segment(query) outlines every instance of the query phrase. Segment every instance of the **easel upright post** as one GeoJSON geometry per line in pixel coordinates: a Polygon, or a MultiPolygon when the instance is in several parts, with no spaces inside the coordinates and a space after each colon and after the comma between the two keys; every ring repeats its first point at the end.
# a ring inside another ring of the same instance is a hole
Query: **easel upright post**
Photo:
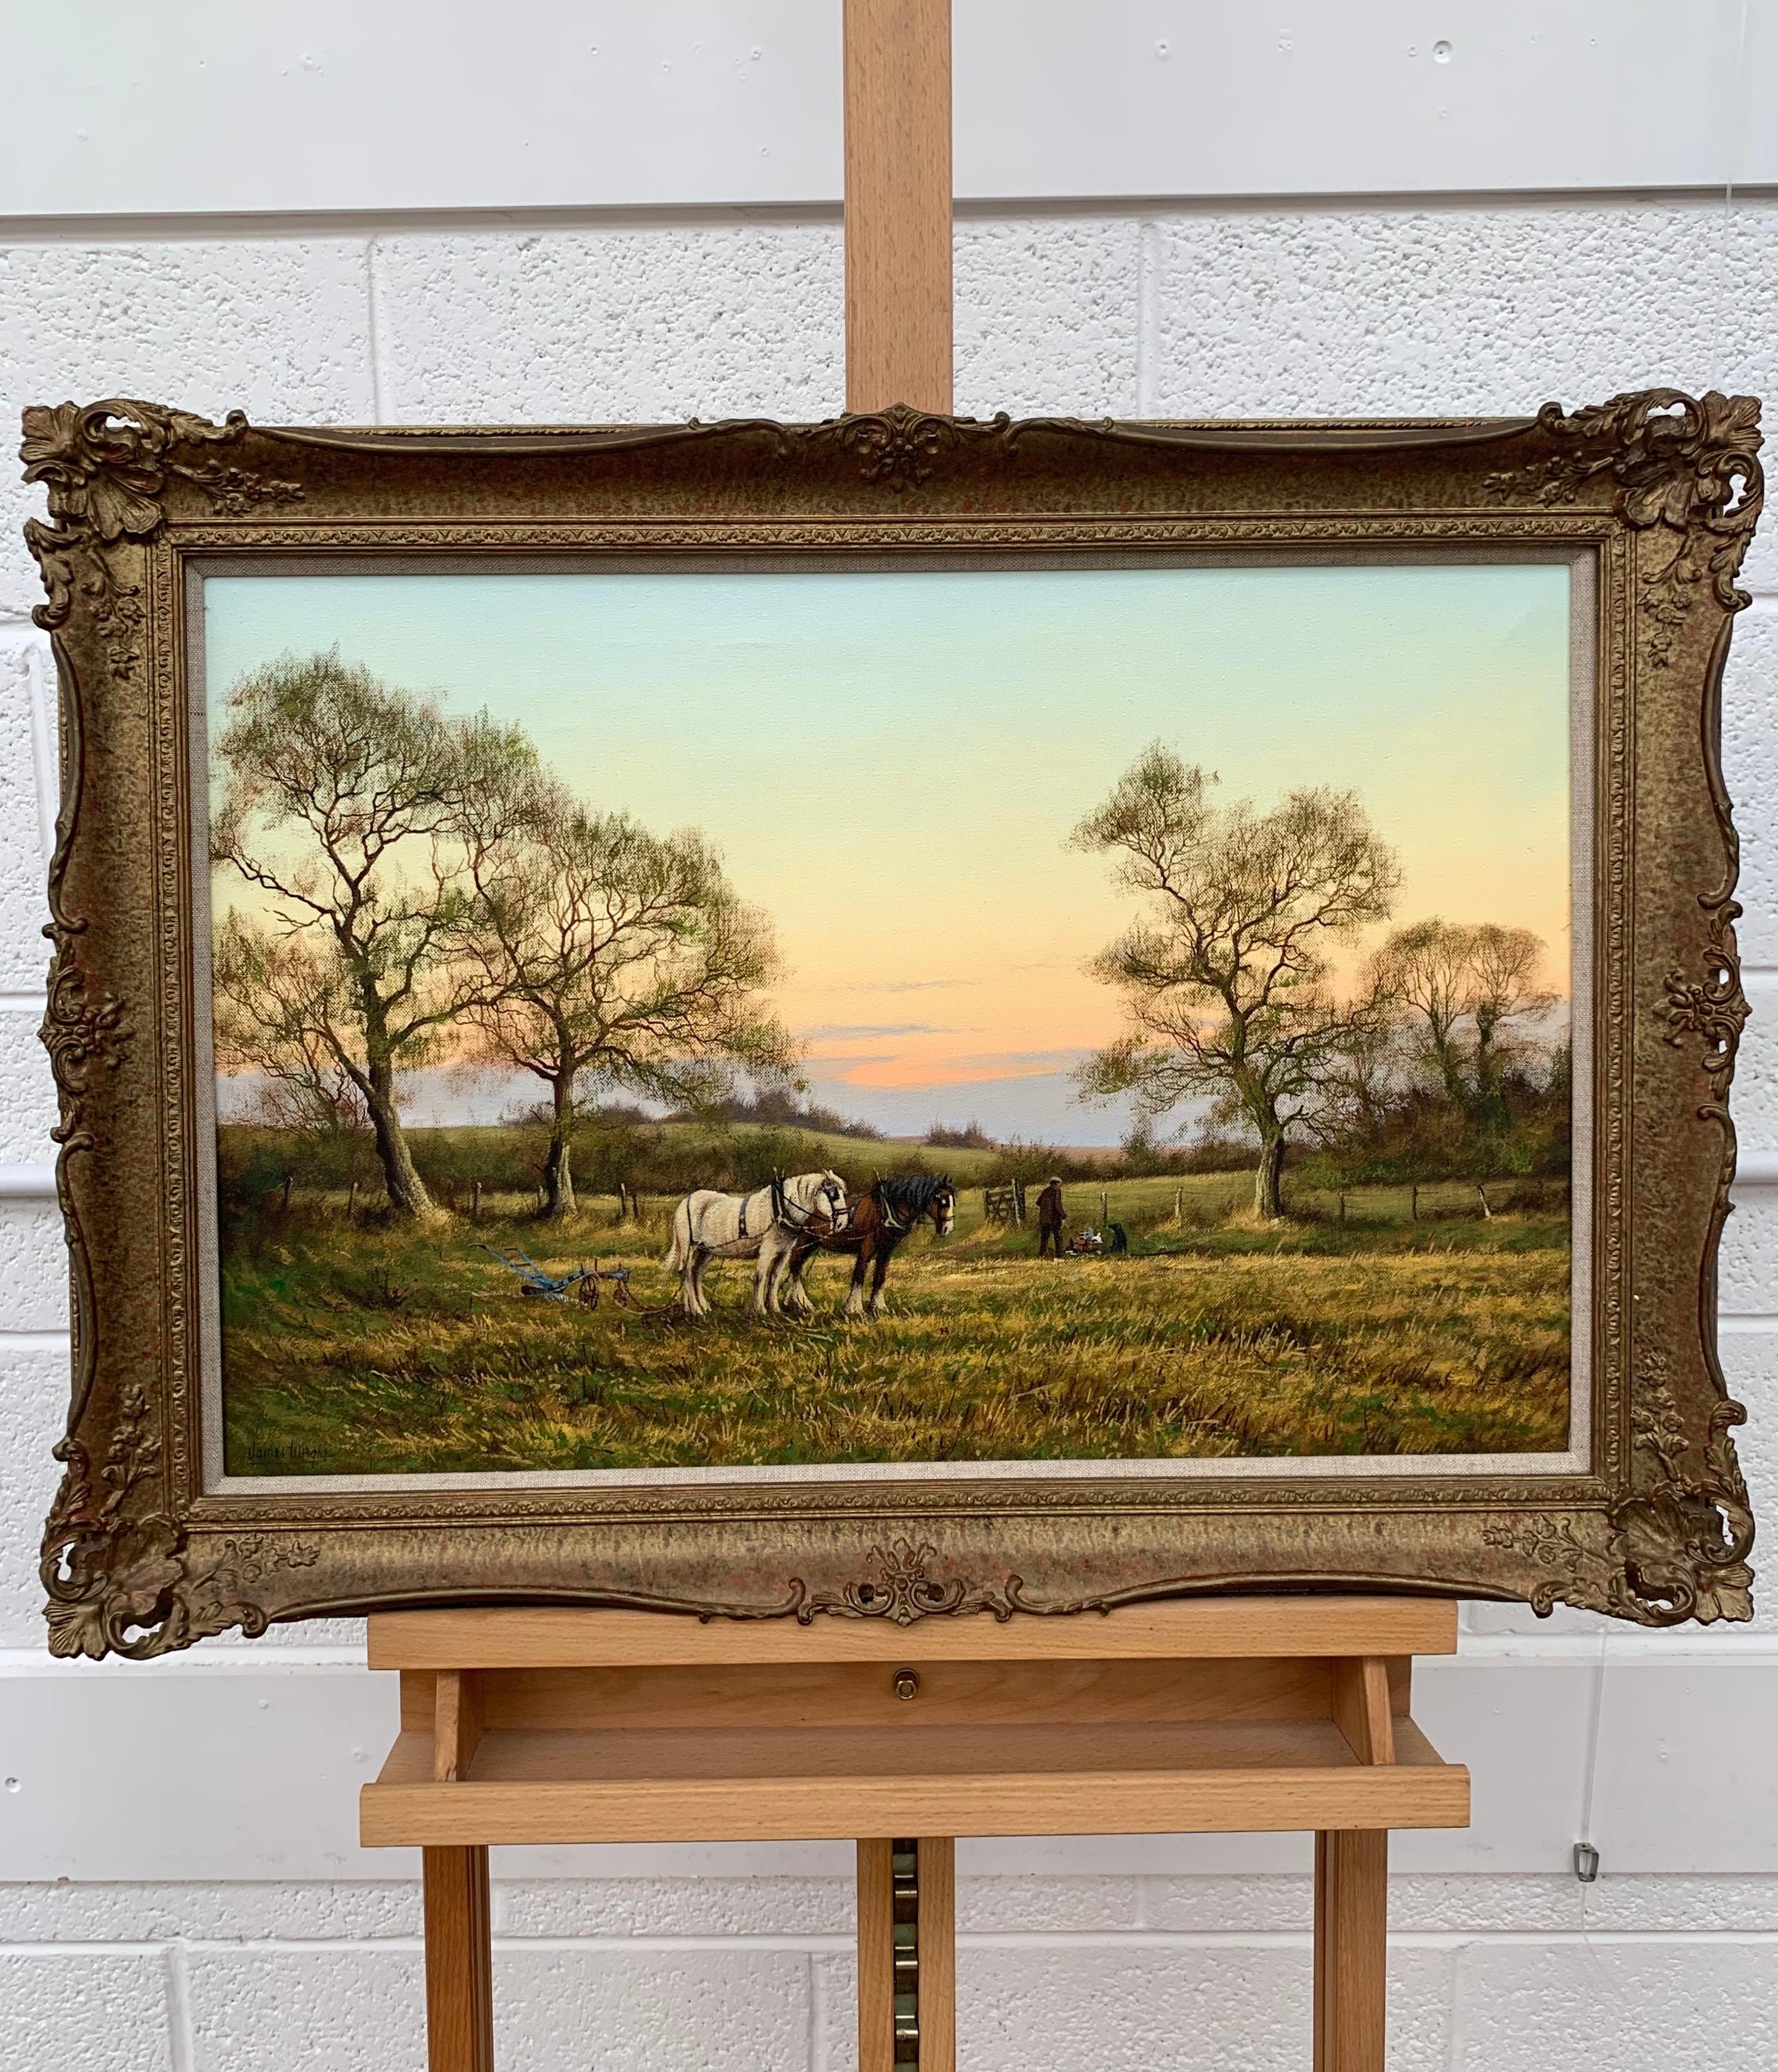
{"type": "Polygon", "coordinates": [[[899,402],[929,413],[948,413],[953,407],[951,0],[844,0],[844,234],[847,406],[852,412],[874,412],[899,402]]]}
{"type": "MultiPolygon", "coordinates": [[[[937,414],[953,409],[951,0],[844,0],[844,232],[847,409],[875,413],[897,403],[937,414]]],[[[897,2063],[920,2072],[955,2072],[955,1841],[944,1836],[916,1840],[917,1897],[898,1951],[893,1840],[882,1837],[858,1843],[857,1885],[860,2072],[893,2072],[897,2063]],[[918,1983],[913,1996],[898,1991],[910,1975],[918,1983]]]]}
{"type": "Polygon", "coordinates": [[[955,2072],[955,1840],[946,1836],[860,1840],[856,1853],[856,1939],[858,1974],[859,2072],[955,2072]]]}

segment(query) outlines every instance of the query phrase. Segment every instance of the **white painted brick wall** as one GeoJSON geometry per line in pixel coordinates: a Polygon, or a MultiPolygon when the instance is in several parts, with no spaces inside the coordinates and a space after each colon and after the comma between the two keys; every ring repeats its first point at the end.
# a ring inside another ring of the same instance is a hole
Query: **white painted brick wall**
{"type": "MultiPolygon", "coordinates": [[[[356,1628],[339,1621],[216,1646],[152,1668],[52,1667],[42,1655],[34,1556],[66,1373],[61,1253],[48,1205],[0,1199],[0,2062],[19,2072],[245,2072],[299,2063],[333,2072],[402,2072],[422,2062],[415,1862],[357,1849],[353,1794],[392,1729],[392,1694],[358,1668],[356,1628]]],[[[959,408],[1119,414],[1517,409],[1663,381],[1778,395],[1778,198],[970,215],[957,238],[959,408]]],[[[1778,1589],[1752,1631],[1653,1637],[1508,1607],[1470,1607],[1461,1658],[1427,1675],[1421,1711],[1436,1740],[1475,1768],[1476,1823],[1467,1835],[1401,1837],[1395,1852],[1392,2012],[1396,2072],[1542,2072],[1582,2058],[1599,2072],[1735,2072],[1778,2063],[1778,1589]],[[1585,1889],[1567,1871],[1579,1835],[1601,1848],[1604,1876],[1585,1889]]],[[[708,220],[301,233],[35,234],[0,249],[0,393],[8,422],[23,403],[121,393],[274,421],[575,419],[832,411],[842,396],[840,244],[835,220],[714,213],[708,220]]],[[[962,1853],[959,2038],[969,2072],[1299,2068],[1308,2056],[1308,1849],[1301,1837],[966,1843],[962,1853]]],[[[848,1851],[811,1846],[510,1852],[497,1860],[498,2012],[502,2072],[617,2066],[838,2072],[853,2056],[848,1851]]],[[[51,1103],[33,1034],[41,1000],[40,907],[52,760],[44,645],[27,623],[38,586],[17,533],[32,500],[0,475],[0,1166],[46,1160],[51,1103]]],[[[1744,1144],[1778,1153],[1778,524],[1755,549],[1727,696],[1725,747],[1745,844],[1743,944],[1757,1012],[1736,1096],[1744,1144]]],[[[1778,1518],[1778,1192],[1745,1189],[1724,1255],[1725,1362],[1754,1415],[1743,1455],[1765,1519],[1778,1518]]]]}

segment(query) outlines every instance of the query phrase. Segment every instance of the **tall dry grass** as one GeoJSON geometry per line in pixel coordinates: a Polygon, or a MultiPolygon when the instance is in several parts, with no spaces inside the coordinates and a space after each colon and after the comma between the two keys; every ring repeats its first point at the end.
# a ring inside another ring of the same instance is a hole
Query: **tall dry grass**
{"type": "MultiPolygon", "coordinates": [[[[1492,1219],[1243,1226],[1234,1212],[1246,1176],[1204,1176],[1177,1210],[1174,1180],[1115,1184],[1137,1248],[1128,1258],[1038,1262],[1033,1234],[982,1224],[978,1205],[949,1246],[917,1239],[895,1261],[888,1314],[873,1324],[839,1318],[848,1263],[823,1259],[811,1275],[818,1313],[811,1323],[755,1322],[744,1312],[749,1268],[712,1268],[718,1314],[702,1324],[531,1299],[474,1242],[522,1246],[554,1271],[599,1260],[629,1265],[643,1301],[667,1301],[664,1202],[639,1227],[595,1202],[566,1227],[509,1220],[422,1240],[318,1212],[261,1227],[232,1248],[224,1274],[225,1424],[233,1473],[367,1473],[860,1462],[1552,1451],[1566,1445],[1570,1340],[1566,1219],[1504,1213],[1492,1219]]],[[[1077,1222],[1097,1219],[1096,1189],[1070,1202],[1077,1222]]]]}

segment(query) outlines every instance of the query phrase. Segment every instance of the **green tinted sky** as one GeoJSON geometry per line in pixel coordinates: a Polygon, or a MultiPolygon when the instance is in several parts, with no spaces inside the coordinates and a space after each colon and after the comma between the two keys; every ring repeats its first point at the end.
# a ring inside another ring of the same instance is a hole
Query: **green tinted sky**
{"type": "Polygon", "coordinates": [[[1432,913],[1532,927],[1550,943],[1551,981],[1567,985],[1568,572],[1542,566],[1084,569],[1020,571],[217,578],[207,584],[206,679],[213,710],[240,672],[281,652],[334,646],[394,683],[525,725],[546,759],[587,799],[658,827],[698,825],[721,845],[738,889],[774,917],[790,971],[779,1005],[808,1041],[814,1077],[836,1102],[896,1129],[980,1112],[991,1126],[1082,1142],[1118,1134],[1117,1120],[1068,1102],[1066,1067],[1117,1026],[1115,1004],[1079,967],[1129,916],[1102,862],[1066,850],[1066,833],[1152,738],[1221,773],[1226,794],[1269,803],[1285,789],[1316,783],[1357,790],[1404,866],[1398,921],[1432,913]]]}

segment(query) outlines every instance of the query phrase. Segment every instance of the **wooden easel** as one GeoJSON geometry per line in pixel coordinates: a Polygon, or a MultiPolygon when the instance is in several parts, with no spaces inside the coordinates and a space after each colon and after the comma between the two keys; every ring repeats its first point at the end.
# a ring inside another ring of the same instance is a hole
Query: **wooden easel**
{"type": "Polygon", "coordinates": [[[1382,2072],[1388,1829],[1465,1825],[1469,1775],[1441,1760],[1409,1716],[1412,1655],[1455,1651],[1456,1605],[1437,1600],[1281,1597],[1181,1600],[1071,1618],[930,1618],[904,1630],[884,1619],[705,1622],[633,1612],[548,1609],[386,1614],[370,1622],[370,1666],[400,1671],[402,1731],[380,1777],[361,1794],[364,1844],[423,1849],[430,2072],[493,2072],[487,1850],[491,1844],[857,1837],[860,2072],[955,2072],[954,1836],[1310,1830],[1316,1832],[1315,2072],[1382,2072]]]}
{"type": "MultiPolygon", "coordinates": [[[[363,1842],[422,1848],[430,2072],[493,2072],[487,1848],[507,1843],[857,1838],[860,2072],[955,2072],[955,1836],[1308,1830],[1315,1832],[1315,2072],[1382,2072],[1388,1830],[1467,1824],[1468,1773],[1441,1761],[1408,1715],[1412,1656],[1455,1651],[1455,1605],[1433,1600],[1280,1597],[1185,1600],[1074,1618],[930,1618],[904,1630],[885,1619],[708,1622],[621,1611],[525,1609],[381,1614],[370,1622],[370,1666],[401,1673],[401,1733],[380,1777],[361,1795],[363,1842]]],[[[845,0],[847,406],[952,409],[950,0],[845,0]]]]}

